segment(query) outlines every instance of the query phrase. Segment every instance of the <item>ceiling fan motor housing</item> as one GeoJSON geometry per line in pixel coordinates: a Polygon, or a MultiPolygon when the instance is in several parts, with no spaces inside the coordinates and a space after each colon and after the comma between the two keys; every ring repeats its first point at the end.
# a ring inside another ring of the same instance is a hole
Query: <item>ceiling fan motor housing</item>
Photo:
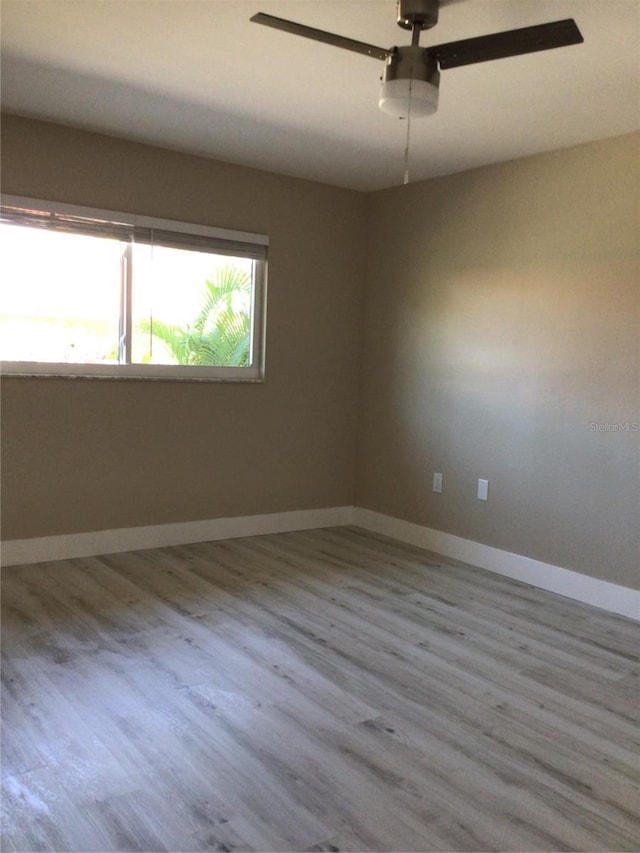
{"type": "Polygon", "coordinates": [[[398,0],[397,7],[397,22],[399,26],[405,29],[412,30],[416,26],[422,29],[428,29],[436,25],[438,21],[439,4],[439,0],[398,0]]]}
{"type": "Polygon", "coordinates": [[[437,110],[438,102],[440,74],[438,68],[437,60],[428,53],[427,49],[416,46],[397,47],[386,61],[381,84],[379,107],[383,111],[401,118],[407,117],[410,109],[412,117],[431,115],[437,110]]]}

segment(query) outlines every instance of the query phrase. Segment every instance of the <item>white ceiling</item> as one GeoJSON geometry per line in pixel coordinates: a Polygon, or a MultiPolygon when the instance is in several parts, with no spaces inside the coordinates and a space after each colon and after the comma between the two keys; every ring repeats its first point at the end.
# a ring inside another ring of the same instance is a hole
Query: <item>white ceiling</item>
{"type": "MultiPolygon", "coordinates": [[[[370,190],[403,183],[406,123],[378,111],[377,101],[381,61],[250,23],[248,18],[258,10],[385,47],[409,43],[410,35],[395,24],[395,0],[2,0],[2,105],[6,111],[47,119],[224,160],[361,190],[370,190]]],[[[628,132],[640,126],[640,3],[636,0],[444,0],[437,28],[421,35],[424,46],[573,16],[586,39],[583,45],[442,71],[439,112],[411,123],[410,178],[417,180],[628,132]]]]}

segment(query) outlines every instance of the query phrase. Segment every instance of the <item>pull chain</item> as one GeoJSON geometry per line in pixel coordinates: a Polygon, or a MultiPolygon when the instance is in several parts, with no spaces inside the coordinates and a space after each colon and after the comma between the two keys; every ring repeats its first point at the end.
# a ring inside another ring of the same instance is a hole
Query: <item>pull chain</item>
{"type": "Polygon", "coordinates": [[[404,185],[409,184],[409,159],[410,137],[411,116],[412,86],[413,80],[411,76],[409,83],[409,96],[408,101],[407,122],[406,143],[405,145],[404,160],[405,169],[404,174],[404,185]]]}
{"type": "MultiPolygon", "coordinates": [[[[408,106],[407,113],[407,128],[405,149],[404,158],[405,169],[404,174],[404,185],[409,184],[409,159],[410,137],[411,119],[412,93],[414,74],[413,64],[410,69],[409,84],[408,106]]],[[[419,44],[420,33],[422,28],[420,22],[414,21],[412,29],[412,47],[418,48],[419,44]]]]}

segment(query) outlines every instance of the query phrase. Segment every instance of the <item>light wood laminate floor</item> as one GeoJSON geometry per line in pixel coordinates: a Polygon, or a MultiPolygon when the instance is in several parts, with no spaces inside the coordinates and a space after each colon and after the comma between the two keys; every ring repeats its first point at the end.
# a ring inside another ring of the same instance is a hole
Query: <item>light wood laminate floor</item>
{"type": "Polygon", "coordinates": [[[3,851],[207,851],[637,850],[640,845],[640,796],[638,624],[489,573],[439,558],[354,528],[337,528],[150,550],[5,569],[2,578],[3,644],[3,851]]]}

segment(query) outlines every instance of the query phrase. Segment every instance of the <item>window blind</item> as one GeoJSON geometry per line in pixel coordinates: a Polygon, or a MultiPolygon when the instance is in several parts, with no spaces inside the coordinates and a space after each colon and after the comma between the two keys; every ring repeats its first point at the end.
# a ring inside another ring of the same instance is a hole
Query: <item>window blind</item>
{"type": "Polygon", "coordinates": [[[112,217],[101,216],[75,210],[70,206],[57,205],[50,210],[44,203],[13,202],[3,199],[0,209],[0,222],[67,232],[105,237],[144,244],[165,246],[170,248],[185,249],[237,257],[245,257],[257,260],[267,260],[268,240],[260,235],[247,234],[245,238],[240,232],[229,232],[228,237],[223,230],[196,225],[191,233],[187,223],[175,223],[176,228],[172,230],[170,221],[114,213],[112,217]],[[144,224],[137,224],[137,219],[142,219],[144,224]]]}

